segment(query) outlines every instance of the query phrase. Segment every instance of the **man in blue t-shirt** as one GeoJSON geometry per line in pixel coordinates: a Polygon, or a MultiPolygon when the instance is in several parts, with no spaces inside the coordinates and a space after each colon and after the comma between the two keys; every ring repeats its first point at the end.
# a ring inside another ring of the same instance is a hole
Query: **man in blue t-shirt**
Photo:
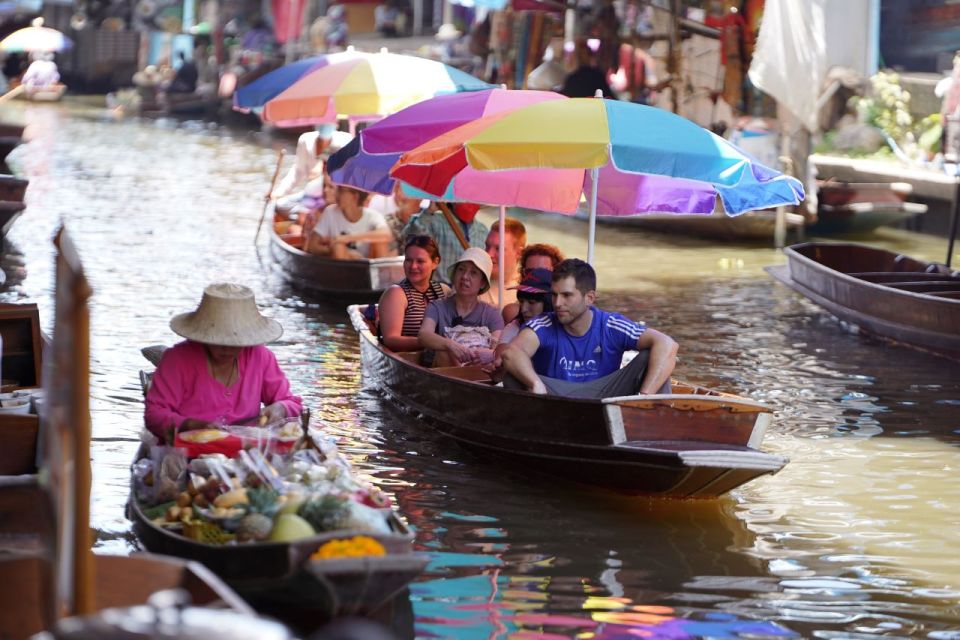
{"type": "Polygon", "coordinates": [[[678,346],[669,336],[612,312],[604,311],[593,307],[596,295],[596,276],[592,267],[580,259],[569,259],[560,263],[553,272],[551,287],[554,311],[529,320],[502,356],[506,387],[524,388],[534,393],[586,398],[600,398],[669,392],[671,374],[675,365],[678,346]],[[626,367],[619,368],[625,351],[641,351],[626,367]]]}

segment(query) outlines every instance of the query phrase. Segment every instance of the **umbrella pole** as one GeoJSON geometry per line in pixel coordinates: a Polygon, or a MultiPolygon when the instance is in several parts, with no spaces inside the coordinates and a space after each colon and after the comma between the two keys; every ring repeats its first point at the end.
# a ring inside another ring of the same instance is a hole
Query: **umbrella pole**
{"type": "Polygon", "coordinates": [[[599,168],[592,168],[590,172],[592,188],[590,202],[589,227],[588,244],[587,261],[592,267],[594,259],[595,233],[597,209],[597,193],[599,177],[599,168]]]}
{"type": "Polygon", "coordinates": [[[500,310],[504,307],[505,284],[504,261],[505,263],[505,244],[506,240],[505,231],[505,225],[506,209],[505,205],[501,205],[499,209],[498,230],[499,239],[498,248],[498,296],[500,310]]]}

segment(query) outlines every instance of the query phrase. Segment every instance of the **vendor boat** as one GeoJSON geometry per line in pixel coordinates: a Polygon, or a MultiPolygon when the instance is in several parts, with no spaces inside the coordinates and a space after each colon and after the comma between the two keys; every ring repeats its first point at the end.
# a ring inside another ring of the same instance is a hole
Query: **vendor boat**
{"type": "MultiPolygon", "coordinates": [[[[44,456],[38,465],[46,470],[46,482],[40,483],[34,473],[0,477],[0,522],[3,526],[0,547],[0,637],[23,638],[57,627],[61,616],[93,616],[106,609],[144,604],[153,593],[174,589],[197,607],[210,606],[235,613],[254,623],[250,607],[205,567],[196,563],[144,554],[129,556],[93,555],[89,518],[90,493],[89,334],[89,288],[76,253],[65,231],[57,235],[56,316],[44,389],[48,400],[40,422],[44,456]]],[[[114,610],[113,622],[136,622],[128,613],[114,610]]]]}
{"type": "MultiPolygon", "coordinates": [[[[178,446],[185,447],[189,456],[201,456],[190,464],[212,472],[211,477],[190,476],[203,491],[178,495],[177,502],[154,504],[144,494],[143,469],[150,457],[150,448],[144,445],[134,461],[128,515],[142,544],[149,550],[201,562],[221,578],[258,611],[280,619],[304,634],[335,617],[356,614],[388,621],[402,604],[401,592],[426,568],[428,557],[412,552],[413,535],[377,489],[354,478],[349,464],[330,439],[309,428],[309,411],[301,421],[300,436],[274,452],[283,455],[257,467],[258,450],[241,447],[267,446],[268,437],[252,439],[249,428],[240,428],[245,440],[223,432],[211,435],[213,445],[191,445],[186,434],[178,435],[178,446]],[[248,513],[271,513],[268,526],[259,539],[251,541],[245,519],[227,515],[218,518],[211,508],[220,503],[217,494],[234,501],[239,490],[247,501],[239,509],[248,513]],[[282,487],[288,490],[294,477],[309,498],[288,510],[265,509],[260,505],[250,508],[262,498],[284,500],[292,494],[278,496],[263,488],[271,485],[270,474],[283,472],[282,487]],[[294,539],[279,539],[282,514],[302,514],[314,524],[328,520],[329,527],[305,531],[294,539]],[[233,490],[222,482],[224,469],[260,469],[261,489],[248,488],[250,478],[234,481],[233,490]],[[201,454],[210,447],[238,459],[237,463],[220,458],[210,463],[201,454]],[[181,502],[191,508],[187,517],[179,508],[172,519],[170,509],[181,502]],[[364,504],[354,502],[362,492],[364,504]],[[328,492],[319,497],[317,486],[328,492]],[[329,515],[327,508],[339,504],[329,515]],[[353,491],[351,499],[342,493],[353,491]]],[[[146,391],[151,376],[141,373],[141,383],[146,391]]]]}
{"type": "Polygon", "coordinates": [[[281,276],[295,288],[315,297],[350,298],[370,298],[378,295],[391,285],[400,281],[404,278],[402,256],[360,260],[340,260],[308,254],[279,236],[271,223],[269,246],[270,254],[281,276]]]}
{"type": "Polygon", "coordinates": [[[714,498],[758,477],[777,472],[788,462],[786,458],[758,450],[773,413],[769,407],[745,398],[675,381],[672,393],[591,400],[546,396],[499,387],[478,366],[428,367],[420,364],[421,352],[393,352],[380,344],[360,305],[347,309],[352,323],[359,334],[362,358],[366,371],[385,394],[420,415],[429,427],[470,449],[518,468],[535,470],[569,481],[621,492],[671,498],[714,498]]]}
{"type": "Polygon", "coordinates": [[[784,249],[788,264],[765,268],[773,277],[827,310],[841,320],[854,324],[865,333],[884,339],[955,359],[960,359],[960,273],[941,264],[927,262],[889,251],[851,243],[822,243],[812,242],[792,246],[784,249]]]}

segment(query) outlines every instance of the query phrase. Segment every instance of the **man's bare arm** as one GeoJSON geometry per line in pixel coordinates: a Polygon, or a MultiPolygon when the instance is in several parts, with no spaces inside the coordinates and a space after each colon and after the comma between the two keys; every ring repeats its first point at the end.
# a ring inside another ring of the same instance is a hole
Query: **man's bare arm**
{"type": "Polygon", "coordinates": [[[640,394],[655,394],[670,378],[676,363],[676,356],[679,346],[674,340],[665,334],[651,328],[647,328],[637,341],[637,346],[639,350],[649,349],[649,357],[646,374],[640,388],[640,394]]]}
{"type": "Polygon", "coordinates": [[[503,368],[508,373],[512,375],[524,385],[529,391],[539,394],[547,394],[546,388],[534,369],[531,359],[540,346],[539,340],[535,332],[528,328],[524,328],[509,344],[508,348],[502,353],[503,368]]]}

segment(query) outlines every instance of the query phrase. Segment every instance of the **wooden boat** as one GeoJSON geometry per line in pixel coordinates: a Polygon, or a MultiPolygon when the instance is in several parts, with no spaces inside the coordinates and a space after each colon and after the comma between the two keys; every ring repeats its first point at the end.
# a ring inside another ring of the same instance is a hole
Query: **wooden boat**
{"type": "Polygon", "coordinates": [[[842,320],[855,324],[864,332],[889,340],[960,360],[960,272],[938,264],[925,262],[889,251],[851,243],[819,243],[813,242],[791,246],[784,250],[789,264],[766,268],[773,277],[805,296],[842,320]]]}
{"type": "Polygon", "coordinates": [[[391,285],[403,279],[403,256],[360,260],[338,260],[309,254],[283,240],[276,232],[271,223],[269,230],[270,238],[269,248],[271,256],[283,278],[296,288],[312,295],[339,298],[353,297],[369,299],[376,296],[391,285]]]}
{"type": "MultiPolygon", "coordinates": [[[[259,611],[282,620],[302,633],[309,633],[336,616],[361,615],[382,619],[393,618],[393,609],[402,604],[397,596],[423,571],[429,560],[427,556],[412,553],[413,534],[394,511],[386,518],[391,533],[374,533],[356,530],[339,530],[326,532],[293,542],[262,542],[226,545],[209,543],[191,539],[152,520],[136,496],[135,468],[131,467],[131,492],[127,507],[127,514],[141,542],[148,550],[201,562],[225,581],[259,611]],[[319,560],[311,559],[310,555],[327,542],[352,538],[359,535],[374,538],[384,547],[387,555],[319,560]]],[[[144,395],[148,390],[152,375],[141,371],[140,380],[144,395]]],[[[144,355],[152,361],[159,358],[156,347],[143,350],[144,355]]],[[[134,465],[149,452],[143,446],[134,460],[134,465]]]]}
{"type": "Polygon", "coordinates": [[[369,615],[391,606],[393,599],[426,567],[428,557],[411,553],[413,535],[399,519],[392,518],[393,534],[374,534],[355,531],[340,531],[325,533],[291,543],[265,542],[230,545],[218,545],[195,541],[157,525],[145,513],[132,495],[128,505],[128,515],[141,542],[150,551],[200,562],[222,579],[258,611],[273,616],[304,632],[309,632],[333,617],[343,615],[369,615]],[[387,550],[386,556],[311,561],[310,555],[329,540],[349,538],[356,535],[365,535],[376,538],[387,550]]]}
{"type": "Polygon", "coordinates": [[[817,221],[807,227],[808,233],[821,235],[840,234],[860,234],[873,232],[880,226],[894,225],[926,212],[928,208],[925,204],[906,202],[891,203],[871,202],[857,202],[840,206],[822,205],[818,206],[817,221]]]}
{"type": "Polygon", "coordinates": [[[42,425],[47,480],[41,485],[33,474],[0,478],[0,521],[4,528],[0,545],[0,637],[23,638],[54,627],[61,616],[89,615],[107,607],[127,606],[144,603],[150,593],[171,588],[186,589],[194,604],[226,607],[239,613],[252,614],[250,607],[202,565],[171,558],[161,558],[145,554],[124,557],[93,555],[89,521],[90,490],[89,339],[89,288],[70,240],[62,230],[58,237],[55,327],[50,352],[50,380],[46,388],[48,407],[42,425]]]}
{"type": "Polygon", "coordinates": [[[67,89],[66,85],[59,83],[43,87],[27,87],[21,95],[28,100],[38,102],[55,102],[61,100],[67,89]]]}
{"type": "MultiPolygon", "coordinates": [[[[35,304],[0,304],[0,336],[3,346],[0,367],[3,376],[2,391],[6,393],[18,390],[32,390],[40,386],[44,344],[40,329],[38,308],[35,304]]],[[[29,480],[35,482],[39,418],[35,413],[27,414],[0,414],[0,437],[5,445],[0,450],[0,487],[7,478],[6,486],[12,490],[10,496],[5,489],[0,488],[0,512],[9,513],[13,511],[7,501],[8,496],[16,504],[21,504],[19,497],[22,486],[29,480]]],[[[4,537],[9,519],[0,517],[0,538],[4,537]]]]}
{"type": "Polygon", "coordinates": [[[354,327],[360,335],[361,353],[366,370],[384,392],[417,413],[438,432],[451,437],[464,446],[520,468],[532,469],[572,481],[627,493],[676,498],[710,498],[719,496],[757,477],[781,470],[787,459],[757,450],[772,417],[771,408],[744,398],[678,382],[673,384],[673,393],[592,400],[543,396],[494,386],[489,376],[477,367],[428,368],[418,364],[419,352],[395,353],[380,345],[357,304],[347,309],[354,327]]]}
{"type": "Polygon", "coordinates": [[[818,182],[818,205],[841,206],[859,202],[879,202],[892,204],[904,201],[913,191],[912,184],[903,182],[875,183],[862,183],[827,180],[818,182]]]}
{"type": "Polygon", "coordinates": [[[831,181],[825,181],[818,184],[818,203],[817,220],[807,227],[808,232],[816,234],[850,234],[871,232],[880,226],[896,224],[927,211],[927,205],[917,203],[905,202],[905,198],[913,191],[910,183],[855,183],[831,181]]]}

